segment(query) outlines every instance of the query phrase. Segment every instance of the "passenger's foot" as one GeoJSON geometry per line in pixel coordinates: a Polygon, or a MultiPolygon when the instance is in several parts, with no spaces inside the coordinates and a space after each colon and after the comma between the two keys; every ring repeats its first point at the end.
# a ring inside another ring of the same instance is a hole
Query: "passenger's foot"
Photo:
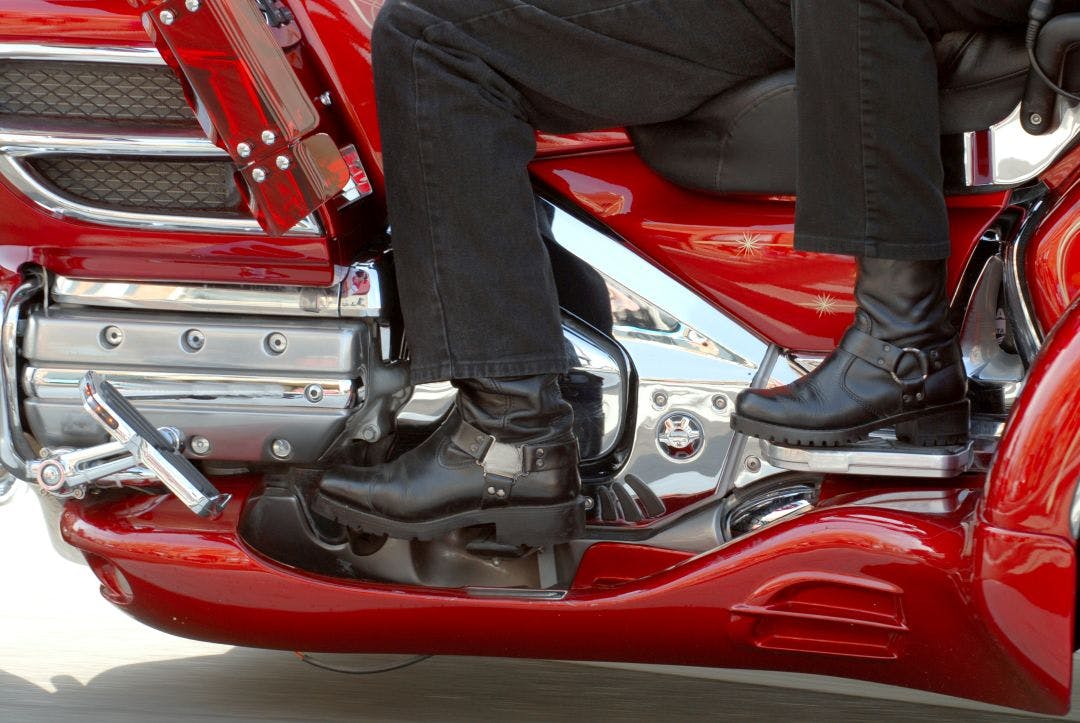
{"type": "Polygon", "coordinates": [[[503,379],[462,380],[455,382],[459,389],[458,408],[426,442],[391,462],[371,468],[342,467],[325,474],[313,510],[350,527],[366,532],[408,539],[432,539],[465,527],[493,524],[498,543],[537,546],[564,542],[584,535],[585,502],[581,494],[577,444],[571,432],[573,417],[570,406],[561,399],[555,374],[503,379]]]}
{"type": "Polygon", "coordinates": [[[966,442],[969,430],[969,403],[966,398],[966,376],[956,335],[947,319],[945,262],[860,259],[855,295],[858,306],[854,325],[848,329],[838,348],[813,372],[789,385],[775,389],[747,390],[739,395],[732,421],[734,430],[782,444],[805,446],[834,446],[856,442],[885,427],[894,427],[898,440],[925,447],[966,442]]]}

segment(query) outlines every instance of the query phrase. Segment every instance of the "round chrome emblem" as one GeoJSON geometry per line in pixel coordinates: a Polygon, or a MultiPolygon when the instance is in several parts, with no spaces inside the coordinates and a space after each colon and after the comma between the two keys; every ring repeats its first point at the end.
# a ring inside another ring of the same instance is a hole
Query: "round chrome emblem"
{"type": "Polygon", "coordinates": [[[661,420],[657,433],[657,442],[660,449],[665,455],[674,460],[681,461],[688,460],[694,457],[701,451],[705,442],[702,425],[694,416],[687,413],[672,413],[661,420]]]}

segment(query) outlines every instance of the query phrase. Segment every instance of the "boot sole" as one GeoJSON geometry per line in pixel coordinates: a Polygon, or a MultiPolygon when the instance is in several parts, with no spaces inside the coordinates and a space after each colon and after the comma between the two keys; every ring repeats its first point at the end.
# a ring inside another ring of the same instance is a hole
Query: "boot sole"
{"type": "Polygon", "coordinates": [[[441,537],[463,528],[484,525],[494,525],[496,541],[501,544],[537,547],[567,542],[584,536],[586,524],[586,504],[585,496],[564,504],[541,506],[509,507],[472,511],[426,521],[399,521],[378,516],[356,508],[347,503],[319,492],[311,508],[319,514],[351,528],[374,534],[384,534],[397,539],[413,539],[425,541],[441,537]]]}
{"type": "Polygon", "coordinates": [[[784,445],[811,447],[832,447],[855,443],[868,438],[871,433],[886,427],[894,427],[898,441],[922,447],[946,446],[966,443],[969,437],[970,423],[970,402],[966,399],[959,402],[931,407],[896,415],[854,427],[835,430],[822,430],[804,429],[768,423],[735,414],[731,419],[732,430],[784,445]]]}

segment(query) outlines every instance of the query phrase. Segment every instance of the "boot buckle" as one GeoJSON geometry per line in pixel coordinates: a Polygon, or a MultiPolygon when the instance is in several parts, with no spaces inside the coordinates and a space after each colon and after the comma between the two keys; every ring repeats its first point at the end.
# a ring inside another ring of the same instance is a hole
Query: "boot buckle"
{"type": "Polygon", "coordinates": [[[483,467],[485,474],[505,478],[512,480],[524,472],[523,448],[512,445],[493,441],[476,461],[483,467]]]}
{"type": "Polygon", "coordinates": [[[910,388],[921,387],[928,379],[930,372],[930,361],[928,356],[923,350],[915,348],[907,347],[900,350],[901,353],[897,357],[890,374],[896,383],[906,390],[910,388]],[[913,379],[902,379],[897,373],[900,363],[905,356],[910,354],[914,356],[918,363],[921,373],[921,377],[913,379]]]}

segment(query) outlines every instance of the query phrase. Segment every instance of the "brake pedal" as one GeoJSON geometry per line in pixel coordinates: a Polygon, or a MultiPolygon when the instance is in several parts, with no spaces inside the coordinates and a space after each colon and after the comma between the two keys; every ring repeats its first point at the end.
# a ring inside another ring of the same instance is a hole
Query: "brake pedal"
{"type": "Polygon", "coordinates": [[[84,408],[97,420],[113,439],[123,445],[136,461],[156,474],[164,485],[197,515],[212,518],[220,514],[232,496],[220,493],[213,485],[189,460],[182,456],[158,430],[112,385],[98,374],[89,371],[81,381],[84,408]]]}
{"type": "Polygon", "coordinates": [[[762,458],[771,465],[783,469],[820,473],[931,478],[950,478],[958,476],[971,468],[975,460],[974,443],[932,448],[909,446],[888,438],[873,438],[844,447],[795,447],[761,441],[762,458]]]}

